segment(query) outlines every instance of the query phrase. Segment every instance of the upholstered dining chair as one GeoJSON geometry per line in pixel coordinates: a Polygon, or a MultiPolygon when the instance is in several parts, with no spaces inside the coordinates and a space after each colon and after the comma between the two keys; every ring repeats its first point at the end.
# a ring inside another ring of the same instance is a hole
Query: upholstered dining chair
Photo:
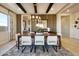
{"type": "Polygon", "coordinates": [[[36,47],[38,46],[42,46],[43,48],[43,52],[45,52],[45,49],[44,44],[45,46],[44,36],[35,36],[35,42],[34,46],[35,46],[34,48],[34,52],[36,52],[36,47]]]}
{"type": "Polygon", "coordinates": [[[32,41],[31,36],[22,36],[21,39],[21,43],[22,47],[24,47],[22,50],[22,52],[25,50],[26,46],[30,46],[30,52],[32,52],[33,46],[32,45],[32,41]]]}
{"type": "MultiPolygon", "coordinates": [[[[49,46],[53,46],[53,47],[57,53],[58,41],[58,37],[56,36],[48,36],[47,39],[47,45],[49,46]]],[[[48,48],[47,49],[48,51],[48,48]]]]}

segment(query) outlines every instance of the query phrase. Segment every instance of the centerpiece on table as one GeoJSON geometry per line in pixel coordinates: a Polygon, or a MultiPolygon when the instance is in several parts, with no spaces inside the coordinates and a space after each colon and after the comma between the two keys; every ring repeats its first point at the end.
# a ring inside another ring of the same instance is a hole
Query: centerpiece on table
{"type": "Polygon", "coordinates": [[[36,31],[36,35],[43,35],[43,29],[39,27],[38,27],[36,31]]]}

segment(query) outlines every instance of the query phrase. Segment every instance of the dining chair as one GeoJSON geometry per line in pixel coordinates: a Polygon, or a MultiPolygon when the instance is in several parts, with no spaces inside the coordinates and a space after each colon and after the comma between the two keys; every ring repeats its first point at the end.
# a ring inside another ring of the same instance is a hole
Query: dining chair
{"type": "Polygon", "coordinates": [[[22,52],[25,50],[26,46],[30,46],[30,52],[32,52],[33,46],[32,45],[32,41],[31,36],[22,36],[21,39],[21,43],[22,47],[24,47],[22,50],[22,52]]]}
{"type": "Polygon", "coordinates": [[[45,49],[44,44],[45,46],[44,36],[35,36],[35,42],[34,46],[35,46],[34,48],[34,52],[36,52],[36,47],[38,46],[42,46],[43,48],[43,52],[45,52],[45,49]]]}
{"type": "MultiPolygon", "coordinates": [[[[57,53],[58,41],[58,37],[56,36],[48,36],[47,39],[47,45],[49,46],[53,46],[54,49],[57,53]]],[[[48,52],[48,48],[46,48],[47,50],[48,52]]]]}

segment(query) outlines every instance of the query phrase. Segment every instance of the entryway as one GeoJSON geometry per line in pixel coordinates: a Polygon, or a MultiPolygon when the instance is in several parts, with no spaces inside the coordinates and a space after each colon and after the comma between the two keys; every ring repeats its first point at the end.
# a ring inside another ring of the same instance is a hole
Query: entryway
{"type": "Polygon", "coordinates": [[[70,36],[70,16],[61,16],[61,29],[62,37],[66,37],[69,38],[70,36]]]}

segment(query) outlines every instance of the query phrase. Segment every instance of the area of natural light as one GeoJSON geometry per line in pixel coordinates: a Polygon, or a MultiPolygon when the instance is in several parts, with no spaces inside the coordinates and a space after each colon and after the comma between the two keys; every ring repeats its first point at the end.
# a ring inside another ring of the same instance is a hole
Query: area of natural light
{"type": "Polygon", "coordinates": [[[7,15],[3,13],[0,13],[0,26],[8,26],[8,24],[7,15]]]}

